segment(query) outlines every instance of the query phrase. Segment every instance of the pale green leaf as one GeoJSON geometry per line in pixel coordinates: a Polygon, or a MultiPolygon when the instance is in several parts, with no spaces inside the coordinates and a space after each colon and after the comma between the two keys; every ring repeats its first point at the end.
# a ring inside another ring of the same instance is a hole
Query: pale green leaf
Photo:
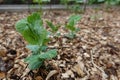
{"type": "Polygon", "coordinates": [[[26,62],[29,64],[28,66],[31,70],[39,68],[43,63],[44,60],[43,60],[39,58],[39,54],[35,55],[32,55],[26,58],[25,61],[26,62]]]}
{"type": "Polygon", "coordinates": [[[50,50],[46,52],[39,55],[40,59],[51,59],[55,57],[56,57],[57,53],[57,50],[55,48],[54,50],[50,50]]]}
{"type": "Polygon", "coordinates": [[[79,15],[74,15],[70,16],[70,18],[68,20],[68,22],[65,27],[70,30],[73,31],[77,30],[76,29],[75,26],[77,22],[81,19],[81,16],[79,15]]]}
{"type": "Polygon", "coordinates": [[[25,30],[28,29],[28,24],[27,26],[28,23],[26,18],[22,19],[21,20],[17,22],[15,26],[16,26],[16,30],[22,34],[22,32],[23,34],[25,30]]]}
{"type": "Polygon", "coordinates": [[[43,23],[40,17],[39,13],[34,13],[32,14],[26,18],[21,20],[16,23],[16,27],[17,31],[21,33],[25,39],[27,41],[28,41],[29,44],[36,45],[37,44],[42,45],[45,39],[46,41],[47,37],[47,32],[43,27],[43,23]]]}
{"type": "Polygon", "coordinates": [[[28,66],[30,70],[31,69],[32,70],[40,68],[41,65],[43,65],[43,61],[41,60],[42,61],[38,60],[33,60],[35,61],[30,62],[28,66]]]}
{"type": "Polygon", "coordinates": [[[70,18],[68,19],[68,23],[71,23],[71,21],[74,21],[75,25],[81,18],[81,16],[79,15],[74,15],[70,16],[70,18]]]}
{"type": "Polygon", "coordinates": [[[58,31],[58,27],[53,24],[52,22],[48,21],[46,21],[48,26],[49,27],[53,30],[51,31],[54,32],[58,31]]]}
{"type": "Polygon", "coordinates": [[[38,38],[38,37],[32,30],[29,25],[29,23],[28,23],[26,18],[24,19],[23,19],[17,22],[16,25],[16,30],[22,34],[26,41],[27,41],[31,44],[38,44],[39,39],[38,38]]]}
{"type": "Polygon", "coordinates": [[[25,47],[36,53],[39,49],[39,45],[28,45],[25,47]]]}

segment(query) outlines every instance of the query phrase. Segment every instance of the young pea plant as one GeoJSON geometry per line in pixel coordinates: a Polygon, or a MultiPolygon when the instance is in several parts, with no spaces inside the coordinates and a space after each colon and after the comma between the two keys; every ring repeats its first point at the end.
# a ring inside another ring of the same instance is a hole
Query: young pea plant
{"type": "Polygon", "coordinates": [[[51,21],[46,21],[47,25],[51,30],[52,34],[51,32],[52,36],[56,37],[60,36],[60,32],[59,34],[58,30],[60,27],[59,23],[58,25],[54,25],[51,21]]]}
{"type": "Polygon", "coordinates": [[[50,27],[53,33],[57,32],[59,28],[59,26],[54,25],[52,22],[48,21],[46,21],[48,26],[49,27],[50,27]]]}
{"type": "Polygon", "coordinates": [[[25,18],[21,20],[16,23],[16,29],[24,38],[28,43],[28,45],[26,47],[32,51],[32,54],[25,59],[25,62],[29,63],[28,64],[28,66],[31,70],[36,69],[43,65],[44,65],[44,61],[47,60],[51,59],[55,57],[56,57],[57,53],[57,50],[56,49],[48,50],[47,48],[47,44],[49,41],[50,40],[48,36],[48,32],[43,26],[43,22],[39,14],[40,13],[34,13],[32,14],[26,18],[25,18]]]}
{"type": "Polygon", "coordinates": [[[65,26],[69,31],[69,33],[65,36],[71,39],[75,38],[76,34],[76,31],[77,33],[80,29],[75,27],[76,23],[81,19],[81,16],[79,15],[74,15],[70,16],[70,18],[68,20],[68,21],[65,26]]]}

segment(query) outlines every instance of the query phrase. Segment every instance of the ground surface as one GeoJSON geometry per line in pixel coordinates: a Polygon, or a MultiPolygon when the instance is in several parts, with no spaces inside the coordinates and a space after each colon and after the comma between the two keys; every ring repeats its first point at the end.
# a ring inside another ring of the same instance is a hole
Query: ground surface
{"type": "MultiPolygon", "coordinates": [[[[16,13],[17,12],[10,13],[8,12],[0,13],[0,79],[7,80],[60,80],[120,80],[120,8],[114,8],[109,10],[95,9],[87,9],[87,11],[83,14],[82,15],[82,20],[75,26],[81,28],[81,30],[77,33],[77,37],[72,40],[65,38],[60,38],[62,37],[52,39],[49,45],[53,47],[58,48],[58,53],[57,57],[49,61],[45,61],[45,67],[42,67],[38,70],[30,71],[26,66],[28,65],[24,63],[24,58],[28,56],[31,52],[25,48],[26,43],[20,34],[19,35],[15,29],[15,25],[16,21],[25,17],[29,14],[28,12],[16,13]]],[[[64,25],[68,18],[72,13],[65,11],[53,11],[49,12],[45,11],[43,17],[44,20],[49,19],[47,20],[52,20],[55,24],[59,23],[64,25]]],[[[62,34],[66,34],[66,31],[62,29],[63,25],[62,25],[60,30],[59,30],[62,34]]]]}

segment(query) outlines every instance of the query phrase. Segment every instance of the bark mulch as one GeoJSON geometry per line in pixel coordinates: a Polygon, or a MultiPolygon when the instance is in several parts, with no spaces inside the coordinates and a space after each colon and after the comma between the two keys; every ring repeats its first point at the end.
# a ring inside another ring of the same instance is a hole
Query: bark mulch
{"type": "MultiPolygon", "coordinates": [[[[27,44],[23,38],[15,29],[15,22],[25,17],[31,13],[25,12],[8,12],[0,13],[0,80],[120,80],[120,8],[111,8],[110,10],[102,9],[94,9],[88,8],[84,14],[80,14],[82,15],[82,19],[78,22],[79,23],[75,26],[80,28],[80,30],[76,35],[78,36],[72,40],[64,37],[53,38],[49,43],[49,47],[57,48],[58,49],[58,53],[57,57],[51,60],[47,61],[45,61],[45,66],[33,71],[29,70],[26,63],[24,62],[24,58],[26,58],[31,52],[27,49],[25,47],[27,44]]],[[[54,24],[58,24],[58,22],[61,26],[59,30],[60,34],[65,34],[68,32],[67,31],[63,29],[64,25],[66,22],[69,16],[74,13],[72,13],[67,11],[58,10],[60,11],[55,10],[53,11],[44,11],[42,16],[44,21],[46,20],[50,20],[54,22],[54,24]]]]}

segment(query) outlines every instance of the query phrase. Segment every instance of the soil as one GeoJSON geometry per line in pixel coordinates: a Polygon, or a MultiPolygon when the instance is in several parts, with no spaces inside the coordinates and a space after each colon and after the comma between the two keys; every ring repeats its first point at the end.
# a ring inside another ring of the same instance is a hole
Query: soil
{"type": "MultiPolygon", "coordinates": [[[[80,32],[76,33],[76,37],[73,39],[69,39],[65,37],[61,37],[53,38],[48,45],[49,45],[49,47],[57,48],[58,52],[58,53],[57,57],[51,60],[47,61],[45,61],[45,65],[36,70],[31,71],[27,66],[27,63],[24,62],[24,58],[31,54],[31,51],[24,47],[28,44],[27,43],[23,38],[15,29],[15,23],[19,20],[29,15],[30,13],[26,11],[27,12],[8,12],[0,13],[0,80],[120,80],[120,8],[102,9],[94,9],[88,8],[84,14],[81,14],[82,18],[77,24],[76,27],[80,28],[80,32]]],[[[73,13],[69,11],[58,10],[55,10],[51,11],[44,11],[42,17],[45,23],[46,20],[50,20],[55,24],[60,24],[61,28],[60,26],[59,32],[63,35],[68,33],[68,31],[64,30],[63,27],[70,15],[74,14],[73,13]]],[[[47,27],[46,24],[43,26],[47,27]]]]}

